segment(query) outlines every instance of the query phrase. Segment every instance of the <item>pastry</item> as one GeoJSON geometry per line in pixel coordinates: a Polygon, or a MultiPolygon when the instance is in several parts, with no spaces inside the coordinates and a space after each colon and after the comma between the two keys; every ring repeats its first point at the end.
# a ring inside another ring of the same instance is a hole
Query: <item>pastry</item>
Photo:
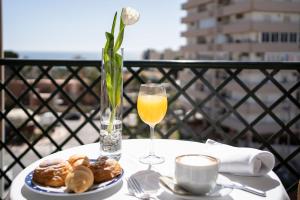
{"type": "Polygon", "coordinates": [[[120,165],[116,160],[108,158],[109,157],[100,157],[96,162],[91,164],[90,167],[94,175],[94,182],[97,183],[101,183],[107,181],[108,181],[119,175],[120,175],[122,170],[120,165]]]}
{"type": "Polygon", "coordinates": [[[74,154],[76,155],[71,155],[73,156],[69,157],[68,161],[71,165],[73,168],[80,165],[85,165],[83,166],[89,167],[90,164],[89,159],[87,156],[79,154],[74,154]]]}
{"type": "Polygon", "coordinates": [[[93,184],[94,180],[94,176],[91,170],[87,167],[83,165],[79,165],[74,168],[73,169],[67,176],[65,180],[65,184],[67,188],[67,190],[73,192],[77,193],[81,193],[87,191],[93,184]]]}
{"type": "Polygon", "coordinates": [[[66,161],[59,159],[52,159],[50,160],[46,160],[40,163],[40,165],[34,170],[33,175],[33,181],[39,184],[46,186],[58,187],[66,185],[65,184],[65,179],[67,175],[72,169],[71,165],[66,161]]]}

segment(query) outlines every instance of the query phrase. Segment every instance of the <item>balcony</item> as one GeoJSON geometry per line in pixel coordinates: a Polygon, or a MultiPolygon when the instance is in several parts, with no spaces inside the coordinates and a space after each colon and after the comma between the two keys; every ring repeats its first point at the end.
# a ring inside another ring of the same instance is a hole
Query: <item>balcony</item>
{"type": "Polygon", "coordinates": [[[236,22],[221,25],[221,29],[220,32],[225,34],[235,33],[252,32],[250,31],[259,32],[298,32],[298,25],[297,23],[285,22],[275,22],[266,20],[264,21],[260,21],[241,20],[236,22]]]}
{"type": "MultiPolygon", "coordinates": [[[[196,21],[211,17],[220,17],[234,15],[240,13],[244,13],[254,11],[278,12],[282,12],[299,13],[300,2],[278,2],[271,0],[244,0],[244,1],[228,4],[230,5],[218,6],[217,12],[212,10],[205,10],[197,13],[189,14],[182,18],[181,22],[184,23],[196,22],[196,21]]],[[[210,0],[197,1],[193,0],[183,4],[182,8],[186,10],[193,8],[206,3],[210,2],[210,0]]]]}
{"type": "Polygon", "coordinates": [[[256,11],[277,12],[289,12],[298,13],[300,4],[299,2],[277,2],[273,0],[245,0],[241,2],[232,3],[224,7],[220,7],[219,9],[218,16],[224,16],[231,15],[239,13],[243,13],[251,11],[256,11]]]}
{"type": "Polygon", "coordinates": [[[181,19],[181,22],[186,24],[192,22],[198,23],[199,20],[204,19],[209,17],[211,13],[207,11],[204,11],[204,12],[189,14],[181,19]]]}
{"type": "Polygon", "coordinates": [[[252,50],[256,52],[295,52],[300,51],[300,46],[296,43],[261,43],[257,44],[252,44],[252,50]]]}
{"type": "Polygon", "coordinates": [[[252,52],[252,43],[246,42],[242,42],[244,43],[229,43],[221,45],[221,49],[225,51],[225,50],[231,52],[242,52],[240,51],[247,52],[252,52]]]}
{"type": "Polygon", "coordinates": [[[182,4],[182,9],[187,10],[191,8],[197,7],[197,6],[205,4],[210,2],[213,0],[200,0],[202,1],[194,0],[190,0],[187,2],[182,4]]]}
{"type": "MultiPolygon", "coordinates": [[[[149,80],[166,83],[167,88],[169,108],[166,118],[157,128],[159,137],[164,138],[191,140],[202,142],[209,138],[229,144],[254,147],[272,152],[276,158],[276,165],[274,169],[289,192],[295,191],[300,175],[299,169],[300,143],[300,62],[238,62],[194,61],[124,61],[124,119],[123,138],[136,138],[147,137],[147,126],[138,119],[136,108],[136,98],[139,85],[149,80]],[[265,103],[260,96],[266,85],[278,94],[278,98],[271,102],[265,103]],[[231,92],[232,88],[239,88],[239,99],[226,97],[226,90],[231,92]],[[251,107],[256,106],[250,120],[244,107],[251,101],[251,107]],[[245,74],[256,75],[261,78],[250,85],[245,74]],[[281,73],[289,74],[288,86],[281,82],[281,73]],[[282,116],[283,111],[278,108],[286,109],[284,113],[290,113],[289,118],[282,116]],[[264,118],[268,118],[268,126],[264,125],[264,118]]],[[[2,138],[0,149],[4,158],[4,167],[1,167],[1,181],[5,181],[8,189],[14,176],[23,168],[34,161],[48,154],[74,146],[98,141],[99,121],[98,117],[99,111],[100,91],[99,84],[101,75],[100,70],[101,61],[81,60],[43,60],[1,59],[0,63],[5,70],[4,80],[1,81],[1,93],[5,98],[5,108],[0,111],[5,127],[5,131],[2,138]]]]}
{"type": "Polygon", "coordinates": [[[211,46],[213,45],[209,44],[199,44],[195,45],[189,45],[181,48],[182,51],[187,52],[206,52],[211,51],[211,46]]]}
{"type": "Polygon", "coordinates": [[[300,48],[298,44],[296,43],[279,43],[260,43],[254,42],[249,41],[249,42],[229,43],[219,45],[218,51],[240,52],[296,52],[300,50],[300,48]]]}
{"type": "Polygon", "coordinates": [[[284,1],[280,2],[272,0],[262,0],[264,1],[258,0],[254,0],[253,5],[253,9],[257,11],[261,11],[276,12],[290,12],[297,13],[299,12],[300,2],[284,1]]]}
{"type": "Polygon", "coordinates": [[[224,16],[231,15],[239,13],[243,13],[251,11],[252,7],[252,1],[250,0],[244,0],[246,1],[236,3],[232,3],[226,6],[222,7],[219,8],[218,16],[224,16]]]}
{"type": "Polygon", "coordinates": [[[188,30],[181,33],[182,38],[183,37],[188,37],[186,38],[190,37],[205,36],[211,35],[215,33],[216,31],[216,27],[212,27],[214,28],[199,29],[201,28],[193,30],[188,30]]]}

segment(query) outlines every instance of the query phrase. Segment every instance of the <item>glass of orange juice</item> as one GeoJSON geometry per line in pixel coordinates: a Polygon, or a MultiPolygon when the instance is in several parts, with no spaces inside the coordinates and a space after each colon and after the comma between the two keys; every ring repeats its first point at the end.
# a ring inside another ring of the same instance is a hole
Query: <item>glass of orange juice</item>
{"type": "Polygon", "coordinates": [[[155,125],[159,123],[164,117],[166,113],[167,109],[167,98],[166,91],[162,84],[147,83],[149,84],[142,84],[139,91],[137,103],[137,107],[138,113],[143,122],[144,122],[150,126],[150,144],[149,155],[140,158],[140,162],[146,164],[158,164],[164,162],[164,158],[159,156],[155,155],[153,142],[154,136],[154,129],[155,125]]]}

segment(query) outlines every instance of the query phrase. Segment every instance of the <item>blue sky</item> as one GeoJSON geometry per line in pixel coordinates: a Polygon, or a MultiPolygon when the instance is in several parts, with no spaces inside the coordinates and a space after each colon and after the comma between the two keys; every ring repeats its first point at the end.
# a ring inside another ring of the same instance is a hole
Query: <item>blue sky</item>
{"type": "Polygon", "coordinates": [[[180,22],[181,17],[185,15],[185,12],[181,10],[181,5],[185,0],[85,0],[3,0],[3,29],[4,49],[18,51],[57,51],[94,52],[100,51],[104,45],[105,39],[104,31],[109,31],[112,23],[114,12],[119,11],[125,6],[130,6],[138,10],[141,15],[139,22],[135,25],[126,27],[123,47],[129,51],[141,52],[148,48],[160,50],[167,48],[177,49],[186,41],[179,35],[185,28],[180,22]]]}

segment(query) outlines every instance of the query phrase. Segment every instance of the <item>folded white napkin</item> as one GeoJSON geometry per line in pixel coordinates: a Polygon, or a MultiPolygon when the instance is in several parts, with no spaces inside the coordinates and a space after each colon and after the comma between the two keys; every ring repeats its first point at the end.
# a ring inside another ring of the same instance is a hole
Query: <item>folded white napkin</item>
{"type": "Polygon", "coordinates": [[[275,163],[275,159],[273,154],[269,152],[256,149],[252,148],[240,147],[235,147],[228,145],[222,144],[212,140],[208,139],[206,142],[207,147],[204,154],[218,158],[220,160],[219,171],[220,172],[230,173],[238,175],[253,176],[260,176],[266,174],[273,169],[275,163]]]}

